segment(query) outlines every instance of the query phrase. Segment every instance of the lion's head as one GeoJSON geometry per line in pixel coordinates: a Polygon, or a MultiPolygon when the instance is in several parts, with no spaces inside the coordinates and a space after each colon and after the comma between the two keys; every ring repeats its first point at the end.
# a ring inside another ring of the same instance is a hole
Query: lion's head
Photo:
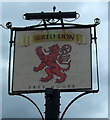
{"type": "Polygon", "coordinates": [[[49,49],[50,52],[59,52],[60,50],[60,46],[59,48],[58,44],[56,44],[49,47],[49,49]]]}

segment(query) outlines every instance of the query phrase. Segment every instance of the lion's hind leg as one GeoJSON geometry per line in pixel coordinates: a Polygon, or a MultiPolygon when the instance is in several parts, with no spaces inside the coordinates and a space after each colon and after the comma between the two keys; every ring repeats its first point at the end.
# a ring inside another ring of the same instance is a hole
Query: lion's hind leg
{"type": "Polygon", "coordinates": [[[41,81],[43,82],[47,82],[52,79],[54,78],[52,77],[54,77],[50,67],[46,68],[45,70],[48,76],[44,78],[42,76],[41,81]]]}
{"type": "Polygon", "coordinates": [[[64,73],[63,73],[58,69],[52,69],[52,72],[59,77],[60,77],[60,79],[56,79],[56,83],[59,83],[64,82],[67,77],[68,76],[64,73]]]}

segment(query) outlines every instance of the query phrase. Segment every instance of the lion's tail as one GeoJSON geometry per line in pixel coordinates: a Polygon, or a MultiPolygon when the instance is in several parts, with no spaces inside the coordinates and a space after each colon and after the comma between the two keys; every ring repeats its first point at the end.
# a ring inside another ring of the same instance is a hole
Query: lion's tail
{"type": "Polygon", "coordinates": [[[70,69],[71,65],[70,62],[71,64],[71,60],[67,63],[63,63],[63,62],[59,64],[65,65],[69,65],[65,68],[61,68],[62,71],[66,71],[70,69]]]}

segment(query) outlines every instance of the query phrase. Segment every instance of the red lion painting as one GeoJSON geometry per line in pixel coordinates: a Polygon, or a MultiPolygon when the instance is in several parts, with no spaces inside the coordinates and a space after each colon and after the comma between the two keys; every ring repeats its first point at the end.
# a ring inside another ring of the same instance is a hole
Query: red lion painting
{"type": "Polygon", "coordinates": [[[46,77],[42,77],[40,80],[43,82],[47,82],[51,80],[52,78],[53,80],[54,75],[58,76],[59,78],[60,79],[56,79],[56,83],[60,83],[65,81],[67,77],[66,71],[70,69],[70,65],[71,61],[70,58],[70,54],[68,53],[70,53],[72,48],[71,45],[67,44],[66,44],[61,47],[57,44],[53,45],[47,48],[49,49],[48,51],[45,49],[42,50],[42,47],[38,47],[36,48],[36,52],[39,57],[39,58],[41,61],[41,62],[38,67],[34,67],[34,71],[37,72],[42,70],[45,69],[45,71],[47,74],[47,76],[46,77]],[[65,69],[64,65],[65,66],[67,67],[65,69]],[[62,65],[63,67],[61,67],[62,65]]]}

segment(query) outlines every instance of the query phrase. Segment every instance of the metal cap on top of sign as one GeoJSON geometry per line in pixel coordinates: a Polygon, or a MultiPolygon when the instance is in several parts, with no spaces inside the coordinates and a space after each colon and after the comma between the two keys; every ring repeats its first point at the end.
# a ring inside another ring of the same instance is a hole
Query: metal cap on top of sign
{"type": "MultiPolygon", "coordinates": [[[[39,19],[43,18],[42,19],[44,23],[43,25],[39,25],[20,28],[20,27],[15,28],[11,27],[11,35],[10,48],[13,48],[12,44],[14,44],[14,48],[13,65],[12,64],[13,70],[13,74],[10,73],[11,65],[11,61],[9,64],[9,83],[10,81],[10,75],[12,75],[12,85],[9,85],[9,93],[10,91],[10,86],[12,86],[12,93],[17,93],[42,92],[46,90],[46,88],[49,88],[58,89],[61,91],[87,91],[92,90],[92,48],[91,43],[92,39],[91,34],[91,28],[99,24],[96,24],[98,23],[91,25],[84,25],[72,24],[71,24],[70,28],[69,26],[65,27],[63,21],[63,17],[68,18],[68,17],[77,19],[76,18],[77,14],[76,12],[69,12],[50,13],[46,13],[46,14],[42,12],[41,14],[39,13],[33,14],[35,13],[29,13],[24,14],[26,20],[35,19],[39,19]],[[48,20],[49,24],[47,25],[63,25],[60,27],[50,27],[48,28],[46,23],[48,20]],[[51,14],[52,16],[52,21],[50,18],[51,14]],[[54,20],[58,18],[57,22],[54,20]],[[61,23],[56,23],[60,21],[61,19],[61,23]],[[44,26],[46,28],[44,28],[40,26],[44,26]]],[[[94,39],[96,39],[95,35],[97,34],[94,34],[94,39]]],[[[69,25],[70,24],[65,24],[65,25],[69,25]]]]}

